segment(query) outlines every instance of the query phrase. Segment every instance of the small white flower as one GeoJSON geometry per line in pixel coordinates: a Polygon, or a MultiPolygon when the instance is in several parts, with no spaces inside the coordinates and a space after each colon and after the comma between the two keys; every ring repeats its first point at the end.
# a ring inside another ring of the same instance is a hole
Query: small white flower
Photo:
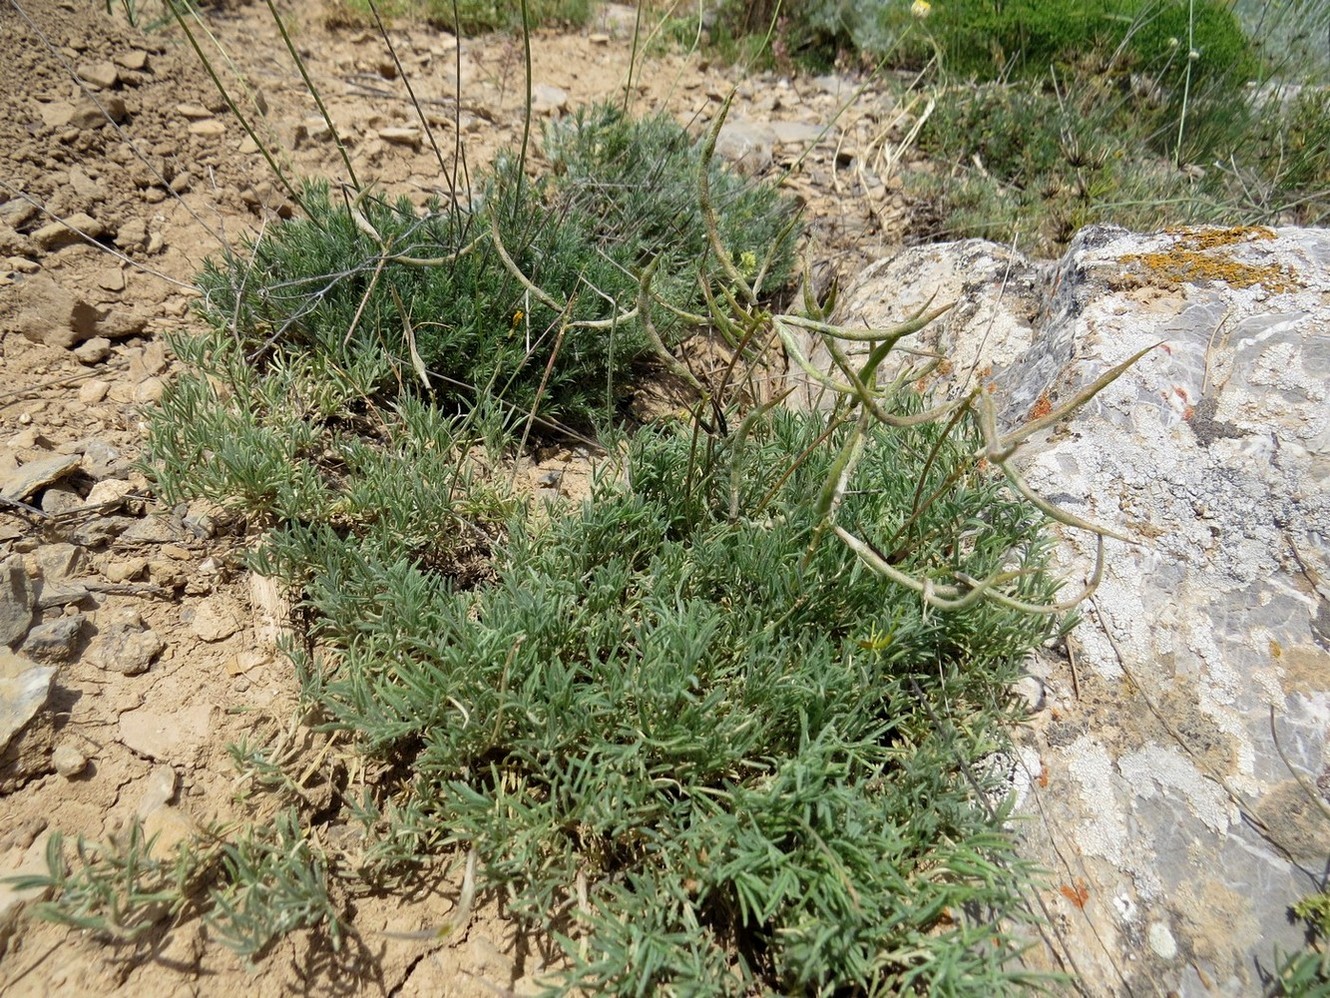
{"type": "Polygon", "coordinates": [[[911,13],[917,18],[922,19],[928,17],[931,12],[931,4],[926,0],[913,0],[911,7],[911,13]]]}

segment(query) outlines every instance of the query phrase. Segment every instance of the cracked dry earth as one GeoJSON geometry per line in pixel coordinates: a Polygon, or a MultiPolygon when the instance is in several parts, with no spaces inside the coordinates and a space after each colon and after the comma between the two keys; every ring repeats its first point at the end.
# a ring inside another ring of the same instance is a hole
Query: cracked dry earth
{"type": "MultiPolygon", "coordinates": [[[[106,842],[140,820],[162,849],[209,828],[264,815],[227,751],[245,737],[314,759],[302,790],[317,813],[338,814],[337,797],[368,778],[351,755],[297,726],[295,679],[274,644],[285,619],[279,594],[241,569],[245,530],[204,504],[164,509],[136,464],[143,436],[142,409],[158,398],[175,365],[163,335],[190,327],[191,280],[205,258],[290,212],[275,178],[176,27],[131,28],[123,14],[83,0],[1,0],[0,15],[0,641],[3,752],[0,768],[0,875],[41,871],[50,834],[106,842]]],[[[436,882],[407,895],[337,897],[352,931],[340,953],[308,934],[293,933],[253,968],[220,944],[197,917],[164,923],[136,942],[115,945],[23,915],[34,896],[0,885],[0,994],[362,993],[487,995],[528,989],[548,954],[515,934],[493,907],[478,906],[465,932],[445,942],[430,935],[452,913],[458,887],[443,865],[436,882]]],[[[748,171],[777,176],[804,202],[813,233],[809,259],[848,276],[897,241],[909,212],[890,171],[910,118],[889,93],[848,78],[746,77],[688,54],[662,51],[638,65],[630,97],[635,111],[665,110],[700,130],[735,84],[739,94],[720,149],[748,171]]],[[[361,179],[420,201],[441,190],[441,169],[406,96],[400,71],[376,32],[339,22],[314,0],[283,11],[361,179]]],[[[402,25],[390,33],[440,148],[450,152],[459,138],[473,167],[520,137],[524,88],[520,40],[501,36],[460,41],[439,29],[402,25]]],[[[230,5],[204,11],[203,22],[228,55],[222,76],[292,175],[346,180],[346,169],[264,7],[230,5]]],[[[536,112],[543,119],[596,100],[621,99],[631,63],[633,9],[610,5],[585,30],[540,33],[533,41],[536,112]]],[[[529,464],[533,488],[567,466],[576,453],[555,447],[529,464]]],[[[315,831],[332,845],[347,832],[332,819],[315,831]]],[[[140,25],[162,13],[143,6],[140,25]]]]}

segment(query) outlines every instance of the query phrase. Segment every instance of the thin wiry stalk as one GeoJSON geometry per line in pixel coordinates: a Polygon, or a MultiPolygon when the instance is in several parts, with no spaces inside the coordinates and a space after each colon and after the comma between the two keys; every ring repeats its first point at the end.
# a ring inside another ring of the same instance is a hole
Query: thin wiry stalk
{"type": "Polygon", "coordinates": [[[343,140],[323,101],[319,90],[310,77],[306,66],[291,38],[284,22],[277,10],[273,0],[266,0],[269,11],[287,49],[293,60],[309,94],[313,99],[324,121],[328,128],[346,168],[351,184],[358,189],[360,185],[343,140]]]}
{"type": "Polygon", "coordinates": [[[410,101],[434,154],[442,175],[447,176],[447,167],[435,138],[433,130],[414,91],[410,75],[405,70],[380,15],[376,0],[367,0],[371,15],[393,61],[398,76],[404,83],[410,101]]]}

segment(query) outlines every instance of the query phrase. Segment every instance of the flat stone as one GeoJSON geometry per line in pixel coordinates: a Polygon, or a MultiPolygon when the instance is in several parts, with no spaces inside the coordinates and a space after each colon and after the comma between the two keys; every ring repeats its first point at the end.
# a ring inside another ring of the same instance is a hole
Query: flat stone
{"type": "Polygon", "coordinates": [[[773,160],[772,148],[775,138],[769,126],[739,118],[731,117],[723,124],[717,137],[715,152],[730,162],[743,174],[753,176],[760,174],[770,166],[773,160]]]}
{"type": "Polygon", "coordinates": [[[152,812],[175,801],[179,785],[179,776],[172,765],[161,764],[154,767],[144,782],[141,795],[135,810],[136,816],[142,819],[152,812]]]}
{"type": "Polygon", "coordinates": [[[121,540],[126,543],[169,543],[182,539],[181,531],[163,516],[150,515],[139,520],[121,535],[121,540]]]}
{"type": "Polygon", "coordinates": [[[233,601],[220,597],[211,597],[200,601],[195,610],[193,619],[190,625],[192,633],[205,642],[216,642],[226,639],[241,629],[244,623],[240,610],[233,601]]]}
{"type": "Polygon", "coordinates": [[[140,557],[110,562],[103,568],[102,573],[109,582],[116,583],[123,583],[139,577],[147,570],[149,560],[140,557]]]}
{"type": "Polygon", "coordinates": [[[77,582],[68,580],[44,581],[37,594],[35,604],[36,609],[43,610],[73,606],[88,598],[88,592],[85,586],[77,582]]]}
{"type": "MultiPolygon", "coordinates": [[[[1019,737],[1044,767],[1012,821],[1024,860],[1076,874],[1075,891],[1050,891],[1061,952],[1071,953],[1085,993],[1261,994],[1273,953],[1303,950],[1305,929],[1287,913],[1311,888],[1330,851],[1330,825],[1317,798],[1330,784],[1326,705],[1330,690],[1330,629],[1323,628],[1330,504],[1330,232],[1309,228],[1175,228],[1146,235],[1097,225],[1080,231],[1059,261],[1042,262],[982,240],[910,248],[867,269],[843,294],[844,324],[884,329],[936,298],[956,306],[907,342],[945,355],[951,364],[930,380],[935,393],[952,399],[987,385],[1000,433],[1037,418],[1135,355],[1143,355],[1078,411],[1032,437],[1012,460],[1031,490],[1131,541],[1107,539],[1102,579],[1068,640],[1076,671],[1062,661],[1048,671],[1045,694],[1052,702],[1019,737]]],[[[1073,593],[1093,572],[1097,542],[1088,531],[1059,530],[1053,569],[1073,593]]],[[[1065,966],[1036,940],[1022,962],[1031,971],[1065,966]]]]}
{"type": "Polygon", "coordinates": [[[77,212],[59,221],[54,221],[39,228],[30,235],[37,247],[49,252],[71,245],[86,243],[88,239],[96,240],[105,234],[105,228],[100,222],[83,212],[77,212]]]}
{"type": "Polygon", "coordinates": [[[24,876],[43,876],[49,872],[45,856],[49,832],[33,841],[16,864],[0,873],[0,951],[9,951],[10,940],[24,923],[25,911],[29,905],[45,901],[53,894],[54,886],[42,885],[21,890],[13,885],[9,878],[24,876]]]}
{"type": "Polygon", "coordinates": [[[43,106],[40,113],[44,124],[53,129],[72,127],[82,130],[98,129],[110,123],[120,124],[128,117],[128,109],[124,100],[116,95],[101,94],[97,100],[83,99],[76,102],[56,101],[43,106]]]}
{"type": "Polygon", "coordinates": [[[205,120],[213,118],[213,114],[207,107],[200,104],[186,102],[177,104],[175,108],[176,113],[190,120],[205,120]]]}
{"type": "MultiPolygon", "coordinates": [[[[97,438],[89,438],[78,442],[78,452],[82,454],[82,463],[81,470],[101,484],[101,480],[122,474],[128,469],[129,461],[118,449],[97,438]]],[[[89,505],[96,505],[91,500],[92,494],[105,495],[110,490],[119,489],[121,486],[108,486],[99,493],[95,484],[89,495],[89,505]]],[[[118,494],[123,497],[127,488],[118,494]]]]}
{"type": "Polygon", "coordinates": [[[105,479],[98,482],[93,486],[85,500],[85,507],[89,508],[107,506],[116,506],[123,503],[124,498],[134,489],[130,482],[121,479],[105,479]]]}
{"type": "Polygon", "coordinates": [[[25,280],[19,287],[18,299],[21,310],[15,324],[17,330],[27,339],[50,346],[68,349],[82,341],[96,335],[96,329],[101,317],[100,311],[83,297],[54,282],[50,277],[39,275],[25,280]]]}
{"type": "Polygon", "coordinates": [[[133,400],[140,405],[149,405],[158,402],[166,391],[166,380],[159,377],[150,377],[134,387],[133,400]]]}
{"type": "Polygon", "coordinates": [[[155,809],[142,818],[141,830],[145,840],[151,844],[150,854],[163,860],[175,857],[181,847],[193,842],[198,832],[196,824],[178,807],[164,805],[155,809]]]}
{"type": "Polygon", "coordinates": [[[78,454],[72,455],[53,454],[47,457],[34,460],[22,465],[15,471],[0,480],[0,496],[13,500],[23,500],[42,487],[57,481],[76,470],[82,461],[78,454]]]}
{"type": "Polygon", "coordinates": [[[18,555],[11,555],[0,563],[0,644],[10,645],[24,636],[32,622],[35,597],[32,584],[25,570],[22,557],[18,555]]]}
{"type": "Polygon", "coordinates": [[[419,149],[422,141],[420,132],[416,129],[403,127],[386,127],[378,130],[377,135],[384,141],[390,144],[405,146],[415,149],[419,149]]]}
{"type": "Polygon", "coordinates": [[[111,387],[110,383],[102,380],[85,381],[80,387],[77,396],[80,403],[84,405],[95,405],[105,399],[111,387]]]}
{"type": "Polygon", "coordinates": [[[220,137],[226,133],[226,127],[223,122],[213,119],[196,121],[188,126],[188,131],[195,136],[206,137],[220,137]]]}
{"type": "Polygon", "coordinates": [[[111,340],[117,340],[140,335],[145,331],[150,316],[142,309],[116,306],[97,324],[96,333],[111,340]]]}
{"type": "Polygon", "coordinates": [[[537,83],[532,87],[532,110],[538,114],[549,114],[561,111],[567,107],[569,97],[567,92],[561,88],[549,84],[537,83]]]}
{"type": "Polygon", "coordinates": [[[85,82],[104,89],[109,89],[115,86],[119,79],[118,72],[115,65],[108,61],[99,61],[79,65],[76,70],[77,76],[85,82]]]}
{"type": "Polygon", "coordinates": [[[118,737],[121,743],[138,755],[156,761],[189,763],[197,749],[205,743],[209,735],[214,707],[210,705],[196,705],[172,710],[143,707],[122,713],[118,725],[118,737]]]}
{"type": "Polygon", "coordinates": [[[38,664],[5,648],[0,648],[0,752],[8,747],[13,737],[29,723],[45,703],[58,670],[55,666],[38,664]]]}
{"type": "Polygon", "coordinates": [[[65,485],[57,483],[45,488],[41,494],[40,507],[47,514],[56,515],[82,509],[83,499],[76,490],[65,485]]]}
{"type": "Polygon", "coordinates": [[[67,101],[53,101],[40,105],[40,113],[43,123],[48,127],[54,129],[63,128],[69,125],[74,117],[77,107],[75,103],[67,101]]]}
{"type": "Polygon", "coordinates": [[[117,247],[127,252],[143,249],[146,245],[148,237],[148,231],[146,223],[140,218],[133,218],[126,221],[119,226],[114,241],[117,247]]]}
{"type": "Polygon", "coordinates": [[[123,291],[126,285],[124,273],[119,267],[108,267],[98,271],[96,278],[97,285],[104,290],[115,292],[123,291]]]}
{"type": "Polygon", "coordinates": [[[104,191],[99,183],[95,180],[81,167],[76,165],[70,168],[69,175],[69,182],[76,195],[85,202],[90,202],[102,199],[104,195],[104,191]]]}
{"type": "Polygon", "coordinates": [[[122,67],[134,71],[143,71],[148,68],[150,60],[149,54],[145,51],[140,49],[132,49],[113,56],[113,62],[122,67]]]}
{"type": "Polygon", "coordinates": [[[834,130],[828,131],[821,125],[790,121],[771,121],[767,126],[777,144],[807,144],[818,140],[823,134],[834,135],[834,130]]]}

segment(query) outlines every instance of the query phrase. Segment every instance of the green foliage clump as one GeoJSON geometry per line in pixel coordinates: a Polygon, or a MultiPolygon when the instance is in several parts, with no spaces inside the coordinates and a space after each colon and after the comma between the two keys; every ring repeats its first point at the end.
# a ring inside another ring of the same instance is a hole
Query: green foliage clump
{"type": "Polygon", "coordinates": [[[1291,912],[1294,917],[1306,923],[1309,936],[1306,947],[1287,955],[1276,952],[1276,972],[1274,984],[1266,993],[1297,998],[1325,995],[1330,988],[1330,950],[1325,947],[1325,940],[1330,937],[1330,892],[1322,890],[1307,896],[1293,906],[1291,912]]]}
{"type": "Polygon", "coordinates": [[[1270,101],[1258,145],[1262,173],[1273,194],[1290,201],[1301,194],[1292,219],[1300,224],[1323,224],[1330,215],[1330,90],[1305,86],[1286,100],[1278,93],[1270,101]]]}
{"type": "Polygon", "coordinates": [[[83,930],[109,941],[138,944],[175,920],[203,913],[223,944],[244,957],[259,957],[277,938],[297,929],[320,929],[336,949],[341,947],[344,929],[340,913],[329,897],[327,859],[302,828],[296,810],[287,808],[269,822],[254,824],[224,841],[212,837],[207,847],[187,839],[168,851],[144,834],[142,824],[135,820],[121,839],[95,844],[79,839],[72,857],[67,857],[64,836],[53,832],[46,843],[46,872],[10,879],[18,890],[51,890],[57,897],[34,906],[35,917],[83,930]]]}
{"type": "MultiPolygon", "coordinates": [[[[979,791],[1001,795],[981,761],[1001,745],[1016,713],[1005,692],[1026,650],[1050,634],[1051,621],[985,602],[941,617],[867,569],[840,543],[818,543],[801,563],[816,526],[815,503],[843,431],[819,448],[823,419],[814,414],[774,413],[735,437],[700,441],[683,428],[642,433],[633,441],[623,480],[602,476],[592,501],[546,522],[513,521],[487,580],[463,589],[442,572],[328,531],[286,531],[266,557],[304,591],[319,653],[301,661],[307,696],[402,778],[379,787],[363,808],[376,839],[452,842],[479,854],[483,889],[498,890],[521,920],[562,937],[573,970],[565,983],[601,993],[887,990],[918,988],[989,993],[1010,976],[1006,938],[984,911],[1009,907],[1023,873],[979,791]]],[[[928,426],[872,433],[838,516],[906,571],[936,577],[1020,569],[1019,598],[1044,602],[1051,596],[1040,516],[973,463],[976,441],[928,426]]]]}
{"type": "MultiPolygon", "coordinates": [[[[665,302],[653,306],[663,335],[679,325],[671,309],[697,312],[702,306],[700,263],[707,246],[695,192],[700,156],[683,129],[661,117],[636,122],[603,108],[551,132],[557,169],[532,180],[513,156],[504,157],[484,179],[479,201],[472,207],[431,203],[423,213],[404,199],[393,202],[369,194],[352,202],[332,197],[326,187],[312,184],[304,194],[305,217],[276,225],[259,241],[207,264],[199,282],[204,295],[200,311],[215,330],[227,332],[253,364],[310,353],[348,371],[376,357],[379,376],[364,386],[369,393],[398,390],[425,377],[433,394],[467,403],[492,393],[520,412],[538,406],[546,417],[584,422],[613,408],[613,392],[647,344],[641,321],[634,319],[641,271],[658,261],[666,265],[652,291],[665,302]]],[[[792,206],[769,189],[712,167],[720,230],[736,251],[774,259],[767,286],[779,289],[788,279],[794,230],[792,206]]]]}
{"type": "MultiPolygon", "coordinates": [[[[416,18],[459,35],[470,36],[499,31],[521,31],[523,24],[522,6],[517,0],[375,0],[374,9],[383,19],[416,18]]],[[[592,0],[527,0],[527,23],[530,28],[559,25],[582,26],[590,20],[595,6],[592,0]]],[[[369,0],[327,0],[327,19],[332,24],[373,25],[374,17],[369,0]]]]}
{"type": "MultiPolygon", "coordinates": [[[[420,11],[430,23],[462,35],[471,35],[501,30],[522,29],[522,5],[516,0],[420,0],[420,11]]],[[[526,0],[528,24],[532,27],[555,24],[582,25],[589,21],[593,10],[592,0],[526,0]]]]}

